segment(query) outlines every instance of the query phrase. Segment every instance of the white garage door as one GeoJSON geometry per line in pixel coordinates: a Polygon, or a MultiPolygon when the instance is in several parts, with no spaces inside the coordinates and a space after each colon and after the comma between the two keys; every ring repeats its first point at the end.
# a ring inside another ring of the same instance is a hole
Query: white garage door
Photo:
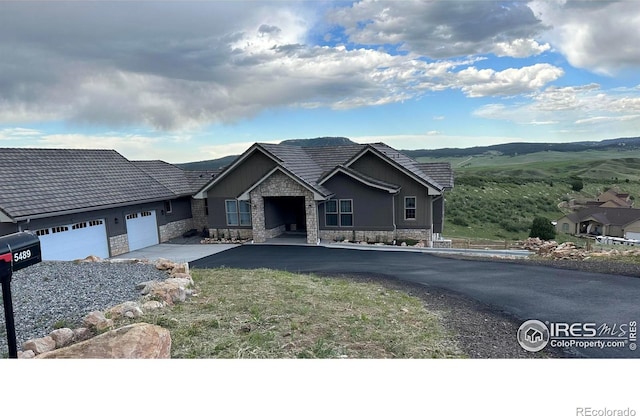
{"type": "Polygon", "coordinates": [[[159,244],[158,229],[155,211],[142,211],[144,212],[133,213],[126,216],[126,222],[129,245],[129,250],[132,251],[154,245],[159,244]]]}
{"type": "Polygon", "coordinates": [[[624,236],[628,239],[640,240],[640,232],[626,232],[624,236]]]}
{"type": "Polygon", "coordinates": [[[72,260],[85,258],[90,255],[94,255],[103,258],[109,257],[108,243],[105,222],[104,220],[94,220],[76,223],[38,230],[36,232],[40,240],[42,256],[42,260],[72,260]]]}

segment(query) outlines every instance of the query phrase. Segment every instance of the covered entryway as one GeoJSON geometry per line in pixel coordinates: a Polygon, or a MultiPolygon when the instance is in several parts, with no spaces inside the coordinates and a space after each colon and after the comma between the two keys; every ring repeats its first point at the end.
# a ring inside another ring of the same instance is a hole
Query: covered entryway
{"type": "Polygon", "coordinates": [[[302,233],[306,234],[306,227],[305,200],[304,196],[284,196],[280,197],[268,197],[264,198],[265,210],[265,226],[267,230],[278,229],[278,234],[283,232],[302,233]]]}
{"type": "Polygon", "coordinates": [[[154,245],[159,244],[158,226],[155,211],[143,211],[126,215],[126,223],[129,246],[129,250],[132,251],[154,245]]]}
{"type": "Polygon", "coordinates": [[[60,260],[67,261],[85,258],[90,255],[94,255],[103,258],[109,257],[109,252],[105,221],[101,219],[68,224],[39,230],[35,231],[40,240],[42,256],[42,260],[60,260]]]}

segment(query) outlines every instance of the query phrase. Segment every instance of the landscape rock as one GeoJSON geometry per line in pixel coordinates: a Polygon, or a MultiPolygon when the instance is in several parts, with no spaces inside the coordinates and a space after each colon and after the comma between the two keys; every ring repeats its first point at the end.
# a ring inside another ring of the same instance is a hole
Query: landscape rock
{"type": "Polygon", "coordinates": [[[24,351],[18,351],[17,358],[20,359],[30,359],[35,357],[35,353],[31,350],[28,350],[24,351]]]}
{"type": "Polygon", "coordinates": [[[55,348],[61,348],[69,345],[74,342],[74,332],[69,328],[61,328],[55,330],[51,332],[49,336],[55,341],[55,348]]]}
{"type": "Polygon", "coordinates": [[[173,305],[176,303],[184,302],[186,300],[188,293],[186,289],[191,285],[191,282],[184,279],[175,278],[173,279],[169,279],[163,282],[157,282],[149,286],[149,290],[148,297],[159,299],[169,305],[173,305]]]}
{"type": "Polygon", "coordinates": [[[74,335],[74,342],[78,342],[86,340],[90,338],[94,335],[92,331],[88,328],[84,327],[79,327],[81,328],[76,328],[72,330],[74,335]]]}
{"type": "Polygon", "coordinates": [[[156,325],[145,323],[138,323],[112,330],[85,341],[63,348],[37,355],[36,358],[70,358],[79,359],[114,358],[137,359],[160,358],[170,358],[171,344],[171,338],[168,330],[156,325]]]}
{"type": "Polygon", "coordinates": [[[83,320],[83,324],[88,328],[97,330],[99,332],[110,328],[114,325],[113,320],[106,318],[104,313],[100,311],[93,311],[88,314],[83,320]]]}
{"type": "Polygon", "coordinates": [[[143,311],[151,311],[163,308],[164,306],[161,302],[153,300],[142,303],[142,307],[143,311]]]}
{"type": "Polygon", "coordinates": [[[45,337],[33,339],[26,341],[22,346],[23,351],[31,350],[37,355],[50,351],[54,350],[56,347],[56,343],[51,336],[45,336],[45,337]]]}
{"type": "Polygon", "coordinates": [[[158,258],[154,264],[157,270],[170,270],[177,264],[167,259],[162,258],[158,258]]]}
{"type": "Polygon", "coordinates": [[[113,319],[124,317],[131,318],[136,318],[142,316],[143,312],[138,302],[131,301],[127,301],[113,307],[108,310],[107,312],[111,317],[113,319]]]}

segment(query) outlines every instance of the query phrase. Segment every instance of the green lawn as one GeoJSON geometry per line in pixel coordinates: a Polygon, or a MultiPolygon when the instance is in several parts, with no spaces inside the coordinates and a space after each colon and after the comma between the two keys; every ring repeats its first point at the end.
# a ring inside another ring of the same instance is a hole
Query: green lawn
{"type": "Polygon", "coordinates": [[[431,358],[464,357],[451,335],[443,326],[439,317],[428,310],[420,299],[401,291],[390,290],[378,284],[358,282],[346,279],[321,277],[268,270],[240,270],[223,268],[211,270],[191,270],[197,289],[197,296],[184,303],[141,317],[142,321],[158,324],[169,329],[172,335],[172,358],[431,358]]]}

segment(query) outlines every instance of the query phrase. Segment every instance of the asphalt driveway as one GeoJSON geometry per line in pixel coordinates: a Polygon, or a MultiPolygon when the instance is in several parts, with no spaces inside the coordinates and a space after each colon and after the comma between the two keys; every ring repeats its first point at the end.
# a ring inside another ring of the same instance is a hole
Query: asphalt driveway
{"type": "MultiPolygon", "coordinates": [[[[445,258],[423,253],[401,252],[368,251],[308,246],[281,246],[245,245],[191,262],[191,268],[233,267],[238,268],[269,268],[304,273],[331,274],[369,274],[418,284],[454,292],[489,305],[522,322],[531,319],[536,319],[546,323],[596,323],[599,328],[603,323],[612,328],[628,328],[629,321],[640,321],[640,278],[593,273],[522,264],[445,258]]],[[[627,348],[581,348],[571,350],[587,357],[640,357],[639,350],[633,351],[627,348]]]]}

